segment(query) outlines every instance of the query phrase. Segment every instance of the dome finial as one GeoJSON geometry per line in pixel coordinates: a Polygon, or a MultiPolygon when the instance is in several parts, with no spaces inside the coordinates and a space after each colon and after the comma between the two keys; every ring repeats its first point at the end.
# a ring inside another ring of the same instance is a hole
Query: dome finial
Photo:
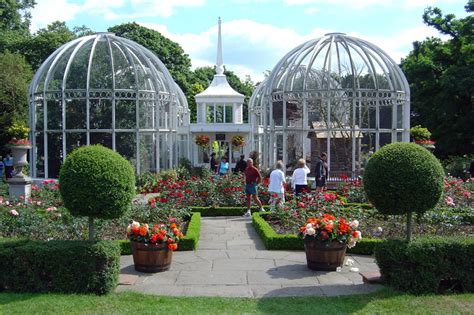
{"type": "Polygon", "coordinates": [[[216,73],[220,75],[223,74],[224,71],[222,53],[222,49],[221,30],[221,19],[219,16],[218,21],[218,41],[217,54],[216,69],[216,73]]]}

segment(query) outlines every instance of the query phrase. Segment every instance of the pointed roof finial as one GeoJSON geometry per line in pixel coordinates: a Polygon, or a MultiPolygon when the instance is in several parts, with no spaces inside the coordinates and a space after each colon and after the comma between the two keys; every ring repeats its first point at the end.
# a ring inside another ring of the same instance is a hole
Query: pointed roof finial
{"type": "Polygon", "coordinates": [[[223,62],[222,53],[222,49],[221,30],[221,19],[219,16],[218,21],[218,38],[217,55],[216,68],[216,72],[217,74],[222,75],[224,72],[223,62]]]}

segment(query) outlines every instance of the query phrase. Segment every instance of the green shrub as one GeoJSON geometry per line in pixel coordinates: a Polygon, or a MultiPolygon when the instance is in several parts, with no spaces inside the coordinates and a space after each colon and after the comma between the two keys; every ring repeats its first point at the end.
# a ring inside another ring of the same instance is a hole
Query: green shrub
{"type": "Polygon", "coordinates": [[[445,161],[444,159],[443,164],[445,171],[446,175],[451,175],[451,176],[464,179],[464,180],[470,178],[469,169],[471,161],[474,161],[474,155],[466,155],[462,156],[449,156],[445,161]]]}
{"type": "Polygon", "coordinates": [[[364,188],[367,194],[368,199],[374,206],[379,211],[384,214],[408,214],[407,235],[409,240],[411,237],[411,217],[412,212],[422,213],[435,207],[443,191],[443,170],[438,160],[427,150],[418,145],[411,143],[393,143],[385,146],[375,153],[369,161],[365,170],[364,179],[364,188]]]}
{"type": "Polygon", "coordinates": [[[435,293],[445,289],[451,289],[472,292],[474,291],[474,268],[472,264],[474,260],[474,237],[457,238],[435,237],[416,239],[410,243],[400,240],[390,240],[376,245],[375,255],[382,277],[386,283],[400,290],[406,291],[417,294],[435,293]]]}
{"type": "Polygon", "coordinates": [[[65,207],[75,216],[88,216],[90,221],[90,239],[93,235],[92,222],[92,218],[112,219],[121,217],[131,206],[131,202],[135,195],[135,182],[134,171],[130,163],[117,153],[107,148],[97,145],[80,147],[68,155],[65,162],[60,171],[59,181],[60,185],[60,192],[64,202],[65,207]]]}
{"type": "Polygon", "coordinates": [[[117,285],[120,262],[120,252],[118,244],[112,241],[89,242],[85,241],[52,241],[48,242],[36,241],[9,241],[0,243],[0,290],[9,290],[19,292],[49,292],[106,294],[113,291],[117,285]]]}
{"type": "Polygon", "coordinates": [[[117,218],[123,215],[131,207],[131,202],[135,195],[135,184],[134,171],[130,163],[117,153],[107,148],[97,145],[82,147],[70,153],[61,169],[59,179],[61,196],[67,209],[74,215],[79,216],[90,216],[98,218],[108,219],[117,218]]]}

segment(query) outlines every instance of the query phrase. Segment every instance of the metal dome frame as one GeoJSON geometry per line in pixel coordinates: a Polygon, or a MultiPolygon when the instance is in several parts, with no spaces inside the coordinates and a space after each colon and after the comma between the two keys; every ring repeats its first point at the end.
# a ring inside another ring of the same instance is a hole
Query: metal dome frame
{"type": "Polygon", "coordinates": [[[377,46],[364,40],[340,33],[329,33],[319,38],[308,41],[296,47],[286,54],[275,66],[268,77],[256,88],[250,100],[254,140],[257,149],[262,152],[262,164],[270,168],[277,159],[282,159],[286,165],[294,163],[288,152],[290,144],[303,147],[299,158],[315,159],[314,153],[308,146],[309,134],[326,138],[325,149],[327,153],[330,175],[337,177],[343,172],[354,179],[361,174],[361,145],[367,152],[377,150],[388,142],[409,141],[410,117],[410,92],[408,83],[404,74],[390,56],[377,46]],[[348,168],[343,171],[334,169],[331,173],[331,154],[336,151],[330,141],[345,137],[352,142],[351,155],[348,168]],[[363,144],[366,135],[370,136],[369,144],[363,144]],[[289,134],[295,139],[297,143],[290,143],[289,134]]]}
{"type": "Polygon", "coordinates": [[[57,178],[60,164],[64,162],[67,154],[77,146],[100,143],[126,156],[135,164],[137,174],[147,171],[158,171],[162,168],[170,168],[178,164],[177,133],[186,134],[189,123],[189,112],[186,97],[174,81],[163,63],[152,52],[135,42],[109,33],[98,33],[70,41],[59,48],[46,59],[35,74],[29,88],[29,117],[33,149],[30,157],[31,173],[32,177],[57,178]]]}

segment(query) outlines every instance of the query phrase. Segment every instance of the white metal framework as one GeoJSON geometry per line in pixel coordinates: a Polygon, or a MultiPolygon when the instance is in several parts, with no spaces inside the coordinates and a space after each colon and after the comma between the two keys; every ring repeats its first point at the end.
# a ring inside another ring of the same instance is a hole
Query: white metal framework
{"type": "Polygon", "coordinates": [[[340,33],[330,33],[322,37],[303,43],[292,50],[279,61],[270,74],[256,89],[250,101],[253,129],[254,143],[262,152],[262,162],[264,166],[272,166],[275,161],[281,159],[290,167],[301,157],[312,163],[323,152],[327,153],[330,176],[338,177],[344,174],[352,178],[359,175],[370,152],[376,151],[385,144],[400,141],[409,141],[410,92],[408,82],[398,65],[382,50],[369,42],[340,33]]]}
{"type": "Polygon", "coordinates": [[[127,158],[135,165],[137,173],[173,167],[177,164],[179,155],[188,157],[187,136],[187,129],[189,125],[189,116],[186,98],[174,81],[163,63],[149,50],[130,40],[116,36],[111,33],[98,33],[93,35],[82,37],[65,44],[48,57],[35,74],[29,90],[30,126],[33,149],[30,159],[32,177],[53,178],[58,176],[59,168],[68,154],[76,147],[92,144],[101,144],[118,152],[127,158]]]}

